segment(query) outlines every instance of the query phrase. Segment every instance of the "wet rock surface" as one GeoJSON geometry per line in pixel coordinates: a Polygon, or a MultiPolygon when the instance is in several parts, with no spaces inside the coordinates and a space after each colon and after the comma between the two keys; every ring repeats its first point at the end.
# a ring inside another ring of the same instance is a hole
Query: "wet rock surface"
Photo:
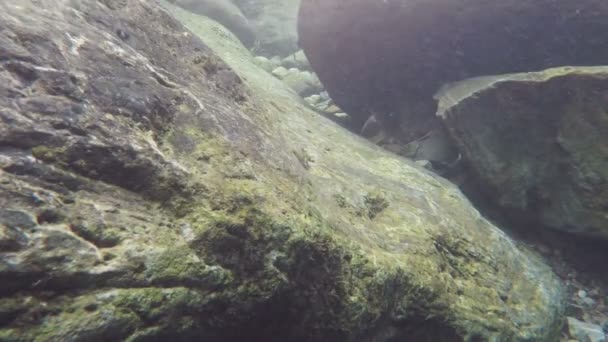
{"type": "Polygon", "coordinates": [[[591,324],[582,322],[572,317],[568,317],[567,322],[570,336],[574,338],[578,341],[601,342],[605,342],[606,338],[601,326],[591,324]]]}
{"type": "Polygon", "coordinates": [[[561,328],[564,306],[560,282],[545,264],[482,217],[452,184],[396,156],[387,153],[312,112],[281,82],[255,65],[247,49],[222,28],[176,7],[169,7],[192,33],[154,2],[111,0],[40,1],[0,2],[0,55],[0,247],[0,341],[179,340],[236,341],[243,339],[275,341],[518,340],[554,341],[561,328]]]}
{"type": "Polygon", "coordinates": [[[504,211],[544,226],[572,233],[608,238],[608,148],[608,115],[606,111],[608,104],[608,67],[567,67],[547,70],[541,72],[482,77],[448,85],[437,95],[439,102],[439,114],[472,170],[480,189],[484,189],[490,199],[504,211]]]}
{"type": "Polygon", "coordinates": [[[567,3],[548,0],[530,2],[514,0],[500,2],[476,0],[442,1],[396,0],[392,1],[344,0],[302,0],[299,16],[299,41],[316,73],[337,104],[353,117],[353,123],[357,128],[362,126],[371,114],[379,115],[387,131],[407,142],[419,138],[432,129],[434,122],[435,105],[432,96],[442,84],[476,76],[539,70],[562,65],[608,65],[608,42],[605,38],[608,22],[602,19],[608,14],[608,3],[601,0],[587,0],[567,3]]]}

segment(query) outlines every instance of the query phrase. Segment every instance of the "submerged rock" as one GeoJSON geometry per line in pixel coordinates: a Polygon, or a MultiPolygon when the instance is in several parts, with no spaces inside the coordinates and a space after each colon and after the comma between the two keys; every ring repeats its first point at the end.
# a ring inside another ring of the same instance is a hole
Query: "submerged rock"
{"type": "Polygon", "coordinates": [[[596,325],[582,322],[572,317],[568,317],[567,320],[570,337],[574,338],[578,341],[599,342],[606,342],[606,337],[603,331],[601,326],[596,325]]]}
{"type": "Polygon", "coordinates": [[[482,77],[460,82],[447,86],[438,93],[439,105],[438,112],[474,172],[481,189],[485,189],[499,206],[518,217],[526,216],[543,225],[568,232],[608,238],[608,127],[608,67],[566,67],[550,69],[541,72],[482,77]]]}
{"type": "Polygon", "coordinates": [[[269,59],[263,56],[256,56],[254,60],[256,65],[268,72],[271,72],[278,67],[279,67],[280,63],[276,63],[273,59],[269,59]]]}
{"type": "Polygon", "coordinates": [[[286,77],[289,73],[289,70],[286,68],[282,66],[279,66],[272,70],[271,74],[275,76],[280,79],[282,79],[286,77]]]}
{"type": "Polygon", "coordinates": [[[602,19],[608,16],[608,2],[601,0],[585,0],[570,2],[547,0],[530,1],[516,0],[496,1],[474,0],[440,1],[400,0],[380,1],[358,0],[302,0],[299,16],[299,41],[316,73],[337,104],[352,116],[360,129],[371,113],[382,114],[386,130],[407,142],[423,136],[434,126],[435,104],[432,97],[442,84],[477,76],[537,70],[566,65],[608,65],[608,21],[602,19]]]}
{"type": "Polygon", "coordinates": [[[282,61],[282,65],[287,68],[291,68],[293,67],[297,68],[301,70],[311,71],[310,65],[302,49],[286,57],[282,61]]]}
{"type": "Polygon", "coordinates": [[[301,71],[297,69],[290,69],[288,73],[283,77],[283,81],[298,94],[303,97],[318,93],[324,90],[322,85],[318,79],[315,74],[305,71],[301,71]]]}
{"type": "Polygon", "coordinates": [[[0,340],[18,341],[175,340],[240,341],[244,335],[251,341],[443,341],[466,340],[515,341],[553,341],[560,330],[563,307],[561,285],[542,261],[519,246],[481,216],[452,184],[355,136],[313,112],[281,82],[256,66],[246,48],[215,23],[170,5],[171,12],[192,29],[193,35],[154,2],[131,0],[76,0],[53,2],[27,1],[0,3],[0,50],[0,173],[1,243],[11,247],[0,251],[0,340]]]}

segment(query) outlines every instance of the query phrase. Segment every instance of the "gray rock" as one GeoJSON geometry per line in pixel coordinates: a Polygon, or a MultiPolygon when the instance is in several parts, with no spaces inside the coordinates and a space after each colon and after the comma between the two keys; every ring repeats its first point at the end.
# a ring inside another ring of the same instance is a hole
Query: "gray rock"
{"type": "Polygon", "coordinates": [[[320,95],[316,94],[310,96],[305,98],[306,101],[311,105],[315,105],[321,101],[321,99],[320,95]]]}
{"type": "Polygon", "coordinates": [[[271,60],[263,56],[256,56],[254,59],[255,64],[262,68],[263,69],[268,72],[271,72],[276,69],[279,65],[278,63],[273,62],[273,60],[271,60]]]}
{"type": "Polygon", "coordinates": [[[31,214],[20,210],[10,209],[6,209],[0,208],[0,224],[4,225],[10,228],[17,228],[23,230],[28,230],[36,226],[37,224],[34,218],[31,214]]]}
{"type": "Polygon", "coordinates": [[[594,307],[596,305],[596,301],[593,299],[589,297],[585,297],[580,300],[582,304],[586,306],[587,307],[594,307]]]}
{"type": "Polygon", "coordinates": [[[279,67],[278,67],[273,70],[272,69],[272,74],[278,78],[281,79],[285,78],[289,73],[289,72],[285,67],[281,66],[279,67]]]}
{"type": "Polygon", "coordinates": [[[572,317],[567,317],[568,330],[570,337],[574,338],[581,342],[605,342],[606,338],[601,326],[596,325],[582,322],[572,317]]]}
{"type": "Polygon", "coordinates": [[[608,97],[599,95],[608,90],[608,67],[566,67],[550,69],[540,72],[491,76],[462,81],[443,88],[437,95],[439,102],[438,112],[463,155],[473,169],[478,184],[483,184],[485,189],[493,189],[490,195],[496,205],[516,215],[519,219],[526,218],[541,222],[544,226],[572,233],[608,238],[608,219],[606,212],[608,193],[604,185],[608,183],[608,149],[608,123],[603,116],[608,103],[608,97]]]}
{"type": "Polygon", "coordinates": [[[324,101],[328,100],[332,100],[331,99],[327,91],[324,91],[319,94],[320,95],[322,100],[324,101]]]}

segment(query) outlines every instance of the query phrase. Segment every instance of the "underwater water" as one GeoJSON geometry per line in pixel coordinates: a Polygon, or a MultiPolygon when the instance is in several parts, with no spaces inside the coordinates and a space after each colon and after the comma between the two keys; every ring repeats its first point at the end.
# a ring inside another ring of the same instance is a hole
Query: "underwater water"
{"type": "Polygon", "coordinates": [[[303,342],[606,341],[608,329],[608,91],[608,3],[604,0],[555,1],[407,0],[0,0],[0,341],[299,341],[303,342]]]}

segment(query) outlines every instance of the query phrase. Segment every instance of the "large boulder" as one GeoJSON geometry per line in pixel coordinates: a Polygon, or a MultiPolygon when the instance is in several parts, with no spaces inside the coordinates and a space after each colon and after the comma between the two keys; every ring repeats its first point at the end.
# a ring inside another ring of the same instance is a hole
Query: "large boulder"
{"type": "Polygon", "coordinates": [[[565,65],[608,65],[608,20],[608,2],[601,0],[564,1],[546,0],[531,1],[521,0],[488,1],[484,0],[398,0],[380,1],[358,0],[302,0],[299,16],[299,41],[316,73],[337,104],[351,115],[358,130],[372,113],[385,124],[385,129],[406,142],[422,136],[435,126],[435,103],[431,97],[444,83],[476,76],[538,70],[565,65]]]}
{"type": "Polygon", "coordinates": [[[608,67],[563,67],[537,72],[483,77],[467,80],[446,86],[437,95],[439,102],[439,113],[475,175],[476,181],[503,211],[519,218],[526,217],[533,222],[564,231],[608,238],[608,94],[608,67]]]}
{"type": "Polygon", "coordinates": [[[310,111],[282,82],[257,67],[246,48],[218,24],[173,6],[170,11],[196,33],[187,30],[154,2],[133,0],[0,1],[0,209],[0,341],[148,341],[152,340],[259,341],[476,341],[555,341],[562,321],[563,303],[560,283],[542,261],[519,246],[481,216],[452,184],[372,145],[310,111]]]}

